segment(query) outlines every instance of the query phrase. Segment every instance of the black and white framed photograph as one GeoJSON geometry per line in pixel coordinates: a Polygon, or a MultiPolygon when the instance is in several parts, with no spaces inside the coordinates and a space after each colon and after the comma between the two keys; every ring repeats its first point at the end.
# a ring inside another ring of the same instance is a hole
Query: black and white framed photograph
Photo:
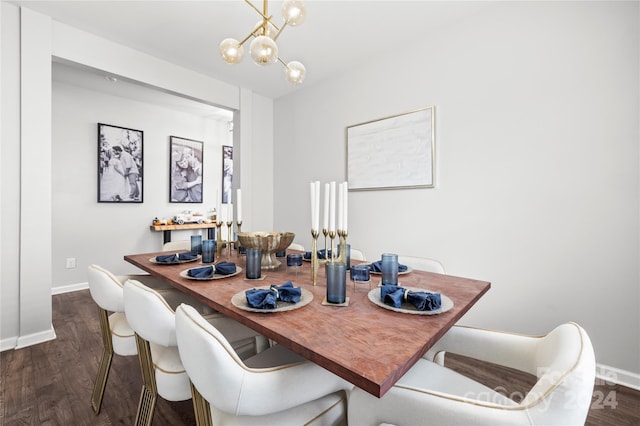
{"type": "Polygon", "coordinates": [[[233,146],[222,146],[222,190],[222,203],[225,204],[230,202],[230,198],[232,189],[233,181],[233,146]]]}
{"type": "Polygon", "coordinates": [[[108,124],[98,123],[98,202],[143,203],[143,131],[108,124]]]}
{"type": "Polygon", "coordinates": [[[170,136],[170,190],[169,197],[171,203],[203,203],[202,193],[203,189],[203,142],[174,136],[170,136]]]}
{"type": "Polygon", "coordinates": [[[347,170],[349,190],[397,189],[417,187],[434,188],[434,107],[430,106],[417,110],[370,121],[347,127],[347,170]]]}

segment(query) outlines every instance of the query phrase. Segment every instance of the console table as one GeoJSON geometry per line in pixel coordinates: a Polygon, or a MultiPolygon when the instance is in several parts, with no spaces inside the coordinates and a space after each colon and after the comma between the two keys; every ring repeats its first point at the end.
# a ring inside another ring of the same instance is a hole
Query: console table
{"type": "Polygon", "coordinates": [[[171,242],[171,230],[184,230],[203,229],[207,229],[207,239],[215,239],[216,223],[204,223],[200,224],[196,223],[188,223],[190,224],[177,225],[179,224],[163,225],[151,225],[150,228],[151,231],[163,231],[163,243],[171,242]]]}

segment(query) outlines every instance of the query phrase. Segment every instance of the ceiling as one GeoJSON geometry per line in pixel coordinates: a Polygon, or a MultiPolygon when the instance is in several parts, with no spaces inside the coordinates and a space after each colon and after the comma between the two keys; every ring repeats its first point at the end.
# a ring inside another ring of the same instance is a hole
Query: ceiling
{"type": "MultiPolygon", "coordinates": [[[[379,54],[388,54],[428,36],[433,30],[461,19],[492,3],[480,1],[334,1],[306,0],[307,16],[303,24],[296,27],[287,27],[277,41],[281,58],[285,61],[298,60],[307,67],[306,81],[297,87],[285,81],[282,65],[278,63],[265,67],[256,66],[248,56],[248,45],[245,50],[245,57],[240,64],[231,65],[224,62],[218,52],[218,45],[224,38],[232,37],[242,41],[261,17],[243,1],[201,0],[149,1],[38,1],[10,1],[50,16],[55,20],[147,53],[154,56],[237,86],[248,88],[264,96],[274,99],[340,74],[362,62],[371,61],[379,54]]],[[[283,1],[270,1],[269,10],[277,24],[282,24],[280,9],[283,1]]],[[[253,0],[253,4],[262,9],[262,1],[253,0]]]]}

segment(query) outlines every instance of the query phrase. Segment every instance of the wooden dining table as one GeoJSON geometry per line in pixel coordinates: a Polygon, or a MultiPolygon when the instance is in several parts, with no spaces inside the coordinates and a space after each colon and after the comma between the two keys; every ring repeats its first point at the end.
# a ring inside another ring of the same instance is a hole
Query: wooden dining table
{"type": "MultiPolygon", "coordinates": [[[[433,315],[417,314],[383,308],[368,298],[370,290],[379,293],[380,276],[372,274],[370,283],[352,285],[347,271],[347,293],[348,303],[343,306],[323,304],[326,294],[326,278],[323,265],[319,268],[315,286],[312,279],[310,262],[303,262],[302,267],[294,268],[287,267],[285,258],[280,258],[282,265],[276,269],[262,270],[262,280],[249,280],[245,278],[245,271],[222,279],[206,280],[189,279],[184,276],[187,269],[203,266],[200,261],[170,265],[154,263],[156,257],[167,252],[125,255],[125,260],[218,311],[234,319],[377,397],[381,397],[444,335],[490,288],[490,282],[415,270],[399,275],[399,286],[438,292],[454,303],[448,311],[433,315]],[[280,285],[288,281],[308,291],[312,298],[311,302],[299,308],[278,312],[254,312],[239,308],[231,299],[249,289],[275,284],[280,285]]],[[[245,269],[244,256],[225,250],[216,260],[232,262],[240,268],[245,269]]]]}

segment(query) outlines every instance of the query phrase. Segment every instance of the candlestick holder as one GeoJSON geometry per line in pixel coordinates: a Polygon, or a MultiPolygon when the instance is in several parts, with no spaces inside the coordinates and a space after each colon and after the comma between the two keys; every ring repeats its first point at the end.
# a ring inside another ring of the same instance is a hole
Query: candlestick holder
{"type": "MultiPolygon", "coordinates": [[[[319,263],[317,251],[317,241],[319,234],[317,230],[311,229],[312,240],[311,261],[311,277],[314,287],[317,283],[317,274],[319,267],[319,263]]],[[[326,254],[326,249],[325,252],[326,254]]]]}
{"type": "MultiPolygon", "coordinates": [[[[238,220],[236,223],[237,225],[237,234],[240,234],[241,232],[242,220],[238,220]]],[[[234,239],[234,245],[237,250],[240,250],[240,246],[241,244],[238,238],[234,239]]]]}
{"type": "Polygon", "coordinates": [[[221,227],[223,222],[221,221],[216,221],[216,242],[217,240],[216,249],[216,257],[220,257],[222,250],[222,242],[221,227]]]}
{"type": "Polygon", "coordinates": [[[336,231],[329,231],[330,245],[330,251],[331,252],[325,251],[325,257],[327,260],[327,262],[334,262],[335,255],[334,244],[334,239],[336,235],[336,231]],[[329,254],[330,252],[330,257],[329,258],[329,254]]]}
{"type": "Polygon", "coordinates": [[[339,261],[343,263],[347,264],[347,241],[346,243],[347,231],[345,230],[339,230],[337,231],[339,238],[339,252],[340,254],[339,261]]]}
{"type": "Polygon", "coordinates": [[[329,234],[329,232],[327,228],[323,228],[322,233],[323,231],[324,239],[324,244],[325,256],[325,260],[327,257],[328,251],[327,242],[327,238],[329,234]]]}
{"type": "Polygon", "coordinates": [[[228,234],[228,243],[227,241],[228,249],[228,254],[230,258],[232,251],[232,242],[233,244],[232,237],[232,229],[233,221],[228,221],[226,222],[228,234]]]}

